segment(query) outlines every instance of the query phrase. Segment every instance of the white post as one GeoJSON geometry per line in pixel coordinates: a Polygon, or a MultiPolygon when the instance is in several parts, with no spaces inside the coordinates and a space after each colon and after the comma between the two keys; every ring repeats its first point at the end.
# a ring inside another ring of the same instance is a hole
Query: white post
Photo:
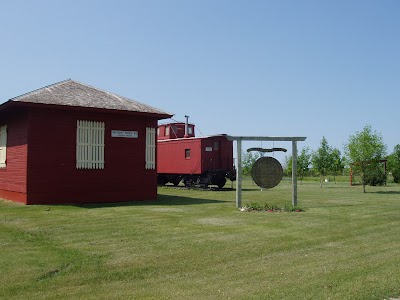
{"type": "Polygon", "coordinates": [[[238,138],[237,143],[237,165],[236,184],[236,207],[241,209],[242,205],[242,140],[238,138]]]}
{"type": "Polygon", "coordinates": [[[295,206],[297,205],[297,143],[296,141],[292,141],[292,205],[295,206]]]}

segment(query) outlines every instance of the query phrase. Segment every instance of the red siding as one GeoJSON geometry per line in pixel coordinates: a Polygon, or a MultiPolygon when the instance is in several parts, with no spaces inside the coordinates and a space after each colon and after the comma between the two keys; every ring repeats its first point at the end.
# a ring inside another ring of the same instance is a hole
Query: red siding
{"type": "Polygon", "coordinates": [[[157,187],[156,170],[145,170],[145,130],[146,126],[157,128],[157,120],[153,118],[137,117],[126,115],[117,115],[102,113],[41,109],[39,110],[31,110],[29,118],[28,195],[28,204],[108,202],[143,200],[155,200],[157,196],[157,187]],[[101,170],[76,169],[76,126],[77,120],[88,120],[105,122],[105,168],[101,170]],[[121,130],[138,131],[139,139],[111,138],[111,130],[121,130]]]}
{"type": "Polygon", "coordinates": [[[202,172],[200,161],[201,153],[201,139],[197,138],[193,138],[191,139],[167,140],[168,141],[158,142],[157,148],[158,147],[157,153],[158,157],[157,162],[157,172],[161,174],[201,174],[202,172]],[[190,149],[190,158],[185,158],[185,149],[190,149]]]}
{"type": "Polygon", "coordinates": [[[199,175],[208,170],[212,170],[223,169],[227,171],[232,171],[233,167],[233,151],[232,142],[227,140],[225,136],[211,136],[213,137],[199,138],[193,138],[173,140],[158,141],[158,149],[157,172],[160,174],[194,174],[199,175]],[[214,142],[218,142],[220,142],[220,146],[219,150],[214,150],[214,142]],[[190,158],[185,158],[185,149],[190,149],[190,158]],[[210,147],[213,151],[206,151],[206,147],[210,147]]]}
{"type": "Polygon", "coordinates": [[[18,202],[26,203],[27,179],[26,181],[27,167],[27,135],[28,121],[26,112],[22,111],[17,112],[9,112],[6,116],[1,118],[2,124],[0,125],[7,125],[7,147],[6,168],[0,168],[0,198],[17,201],[18,202]]]}

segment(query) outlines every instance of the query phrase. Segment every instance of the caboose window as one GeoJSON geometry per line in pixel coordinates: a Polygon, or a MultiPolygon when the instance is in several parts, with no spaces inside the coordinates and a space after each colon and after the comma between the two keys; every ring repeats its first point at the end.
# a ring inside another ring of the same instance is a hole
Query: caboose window
{"type": "Polygon", "coordinates": [[[178,130],[176,125],[172,125],[171,127],[173,135],[176,137],[177,137],[177,132],[178,130]]]}
{"type": "Polygon", "coordinates": [[[214,143],[214,150],[219,150],[220,148],[220,143],[221,142],[217,141],[215,142],[214,143]]]}
{"type": "Polygon", "coordinates": [[[189,126],[188,129],[188,134],[191,135],[193,134],[193,127],[189,126]]]}
{"type": "Polygon", "coordinates": [[[7,125],[5,125],[0,127],[0,168],[6,168],[6,158],[7,140],[7,125]]]}
{"type": "Polygon", "coordinates": [[[190,158],[190,149],[185,149],[185,158],[188,159],[190,158]]]}
{"type": "Polygon", "coordinates": [[[155,128],[147,127],[146,128],[146,141],[145,168],[148,169],[155,169],[156,167],[156,141],[155,132],[156,134],[155,128]]]}
{"type": "Polygon", "coordinates": [[[76,151],[76,169],[104,169],[104,139],[105,123],[103,122],[77,120],[76,151]]]}
{"type": "Polygon", "coordinates": [[[170,135],[170,126],[166,126],[165,129],[165,135],[168,136],[170,135]]]}

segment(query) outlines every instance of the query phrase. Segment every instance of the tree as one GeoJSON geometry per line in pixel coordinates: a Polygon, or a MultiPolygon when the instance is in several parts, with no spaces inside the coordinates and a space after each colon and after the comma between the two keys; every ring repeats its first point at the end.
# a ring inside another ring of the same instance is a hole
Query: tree
{"type": "Polygon", "coordinates": [[[248,152],[246,153],[242,153],[242,171],[243,175],[249,175],[251,172],[253,164],[261,157],[261,154],[257,153],[248,152]]]}
{"type": "MultiPolygon", "coordinates": [[[[297,174],[300,178],[300,180],[302,180],[309,170],[309,167],[311,163],[311,155],[309,147],[306,147],[302,149],[301,154],[297,156],[297,174]]],[[[292,175],[292,170],[293,164],[292,155],[288,155],[290,156],[285,156],[284,163],[285,176],[287,176],[291,177],[292,175]]]]}
{"type": "Polygon", "coordinates": [[[388,157],[388,171],[391,172],[395,183],[400,183],[400,144],[399,144],[394,147],[393,153],[391,153],[388,157]]]}
{"type": "Polygon", "coordinates": [[[332,162],[331,171],[334,177],[335,185],[336,183],[336,176],[342,172],[344,167],[344,158],[341,157],[341,153],[339,149],[335,148],[333,150],[332,148],[331,159],[332,162]]]}
{"type": "Polygon", "coordinates": [[[386,152],[386,146],[383,141],[382,135],[375,131],[373,132],[370,125],[366,125],[362,131],[350,136],[348,142],[345,146],[345,154],[348,160],[352,165],[353,169],[359,170],[361,174],[361,178],[363,186],[363,192],[366,192],[365,186],[367,182],[367,174],[369,165],[377,163],[385,156],[386,152]]]}
{"type": "Polygon", "coordinates": [[[307,174],[309,167],[311,163],[311,155],[309,147],[304,147],[301,152],[302,153],[298,156],[297,163],[297,174],[299,175],[300,179],[301,181],[306,173],[307,174]]]}
{"type": "Polygon", "coordinates": [[[329,146],[327,141],[325,137],[323,137],[321,141],[320,146],[317,150],[313,152],[312,156],[312,160],[313,168],[317,170],[320,176],[320,186],[322,189],[322,178],[327,175],[328,171],[332,169],[332,148],[329,146]]]}
{"type": "Polygon", "coordinates": [[[290,154],[289,156],[285,156],[284,163],[285,176],[291,177],[292,175],[292,157],[290,154]]]}

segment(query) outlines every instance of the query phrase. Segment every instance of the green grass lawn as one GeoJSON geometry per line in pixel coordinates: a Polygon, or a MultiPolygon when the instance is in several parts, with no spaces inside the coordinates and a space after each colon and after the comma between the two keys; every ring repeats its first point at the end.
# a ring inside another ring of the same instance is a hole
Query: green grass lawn
{"type": "MultiPolygon", "coordinates": [[[[362,186],[349,187],[348,183],[325,183],[321,190],[318,182],[304,182],[298,184],[298,204],[306,211],[301,213],[273,212],[241,212],[235,208],[235,190],[218,191],[184,190],[165,187],[159,188],[159,200],[155,202],[72,206],[24,206],[6,201],[0,201],[0,299],[381,299],[400,295],[400,186],[392,184],[382,187],[367,187],[367,194],[362,193],[362,186]]],[[[253,202],[281,206],[291,203],[291,183],[286,180],[273,189],[262,191],[248,179],[243,184],[243,205],[253,202]]]]}

